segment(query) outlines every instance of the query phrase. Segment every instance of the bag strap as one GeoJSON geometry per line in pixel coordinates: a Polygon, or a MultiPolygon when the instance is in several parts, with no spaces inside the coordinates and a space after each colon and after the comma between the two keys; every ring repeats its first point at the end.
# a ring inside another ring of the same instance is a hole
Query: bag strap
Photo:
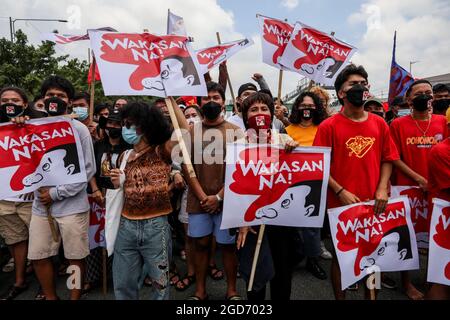
{"type": "Polygon", "coordinates": [[[131,153],[132,149],[129,149],[125,151],[124,156],[122,159],[120,166],[120,170],[124,170],[129,157],[131,153]]]}

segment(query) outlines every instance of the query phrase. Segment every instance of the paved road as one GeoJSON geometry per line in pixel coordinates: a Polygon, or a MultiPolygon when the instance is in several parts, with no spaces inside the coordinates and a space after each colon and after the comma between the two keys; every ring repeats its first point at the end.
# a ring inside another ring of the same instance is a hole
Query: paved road
{"type": "MultiPolygon", "coordinates": [[[[330,280],[318,280],[305,270],[304,266],[305,262],[301,262],[294,273],[291,298],[294,300],[329,300],[334,299],[330,280]]],[[[226,284],[225,280],[217,281],[208,278],[207,289],[210,299],[215,300],[219,300],[224,299],[226,284]]],[[[108,292],[105,296],[100,288],[94,290],[83,297],[83,299],[92,300],[114,299],[111,280],[108,284],[108,292]]],[[[425,272],[423,268],[426,262],[426,257],[421,255],[421,271],[415,271],[411,272],[413,282],[420,289],[424,290],[425,272]]],[[[407,297],[398,290],[382,289],[379,295],[379,299],[388,300],[403,300],[407,297]]],[[[33,299],[37,291],[38,287],[37,281],[34,276],[30,276],[29,281],[31,282],[30,289],[16,299],[33,299]]],[[[12,273],[5,274],[0,271],[0,292],[3,292],[12,283],[13,277],[12,273]]],[[[187,290],[181,293],[171,288],[171,299],[179,300],[183,300],[194,292],[194,285],[187,290]]],[[[68,292],[65,288],[65,277],[59,277],[57,283],[59,296],[63,299],[68,299],[68,292]]],[[[358,292],[348,292],[348,299],[362,299],[364,294],[361,285],[358,292]]],[[[238,279],[238,292],[245,298],[245,285],[243,280],[238,279]]],[[[185,264],[176,256],[176,262],[181,274],[185,273],[185,264]]],[[[141,299],[148,299],[150,288],[144,287],[141,293],[141,299]]],[[[330,269],[330,261],[322,260],[320,262],[328,274],[330,269]]],[[[390,273],[389,276],[399,283],[400,277],[400,273],[390,273]]],[[[328,240],[325,245],[329,248],[332,244],[328,240]]],[[[217,262],[220,267],[222,260],[218,257],[217,262]]]]}

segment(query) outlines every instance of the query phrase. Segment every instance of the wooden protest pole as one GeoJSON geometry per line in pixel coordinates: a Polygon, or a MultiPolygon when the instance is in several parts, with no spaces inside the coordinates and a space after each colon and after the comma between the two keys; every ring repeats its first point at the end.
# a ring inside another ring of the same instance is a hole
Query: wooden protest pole
{"type": "Polygon", "coordinates": [[[279,72],[278,87],[277,103],[280,107],[281,105],[281,97],[282,87],[283,71],[281,68],[279,72]]]}
{"type": "Polygon", "coordinates": [[[178,142],[180,146],[183,158],[184,163],[186,166],[190,177],[195,179],[196,175],[187,149],[182,136],[177,118],[176,117],[174,109],[177,104],[173,97],[170,97],[165,99],[165,100],[170,116],[178,142]]]}
{"type": "MultiPolygon", "coordinates": [[[[232,98],[233,104],[233,112],[236,113],[238,112],[237,105],[236,106],[236,101],[234,93],[231,82],[229,74],[227,69],[227,82],[230,89],[230,93],[232,98]]],[[[217,39],[219,46],[221,43],[221,41],[219,32],[216,32],[217,39]]]]}
{"type": "Polygon", "coordinates": [[[252,291],[255,274],[258,259],[264,233],[265,229],[265,224],[261,225],[259,230],[257,242],[253,259],[252,267],[250,277],[248,288],[248,291],[252,291]]]}
{"type": "Polygon", "coordinates": [[[92,55],[92,65],[91,76],[90,93],[90,97],[89,116],[89,121],[92,122],[93,120],[94,107],[95,87],[95,81],[96,81],[95,77],[96,61],[94,55],[92,55]]]}
{"type": "Polygon", "coordinates": [[[53,240],[56,242],[59,242],[59,239],[58,234],[56,230],[55,223],[55,221],[53,217],[50,212],[50,208],[51,204],[50,205],[46,205],[47,215],[50,228],[53,240]]]}
{"type": "Polygon", "coordinates": [[[102,248],[102,258],[103,270],[102,274],[103,278],[103,294],[106,295],[107,293],[107,252],[106,248],[102,248]]]}

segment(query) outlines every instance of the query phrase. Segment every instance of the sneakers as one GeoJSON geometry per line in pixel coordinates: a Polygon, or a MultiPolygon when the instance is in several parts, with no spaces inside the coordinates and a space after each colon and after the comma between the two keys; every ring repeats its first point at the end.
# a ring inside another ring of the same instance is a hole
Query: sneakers
{"type": "Polygon", "coordinates": [[[320,242],[320,246],[321,252],[320,257],[326,260],[330,260],[334,257],[333,256],[326,248],[323,241],[320,242]]]}
{"type": "Polygon", "coordinates": [[[315,258],[308,258],[307,261],[306,266],[306,270],[310,272],[313,276],[321,280],[325,280],[327,278],[327,274],[326,273],[321,267],[318,263],[317,259],[315,258]]]}

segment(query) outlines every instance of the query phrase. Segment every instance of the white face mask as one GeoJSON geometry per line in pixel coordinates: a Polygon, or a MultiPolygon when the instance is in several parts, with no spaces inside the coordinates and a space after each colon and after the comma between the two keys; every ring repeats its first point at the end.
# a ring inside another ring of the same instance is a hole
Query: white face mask
{"type": "Polygon", "coordinates": [[[200,116],[199,118],[198,116],[196,117],[189,118],[189,120],[187,121],[190,126],[191,124],[194,125],[199,122],[201,122],[200,116]]]}

